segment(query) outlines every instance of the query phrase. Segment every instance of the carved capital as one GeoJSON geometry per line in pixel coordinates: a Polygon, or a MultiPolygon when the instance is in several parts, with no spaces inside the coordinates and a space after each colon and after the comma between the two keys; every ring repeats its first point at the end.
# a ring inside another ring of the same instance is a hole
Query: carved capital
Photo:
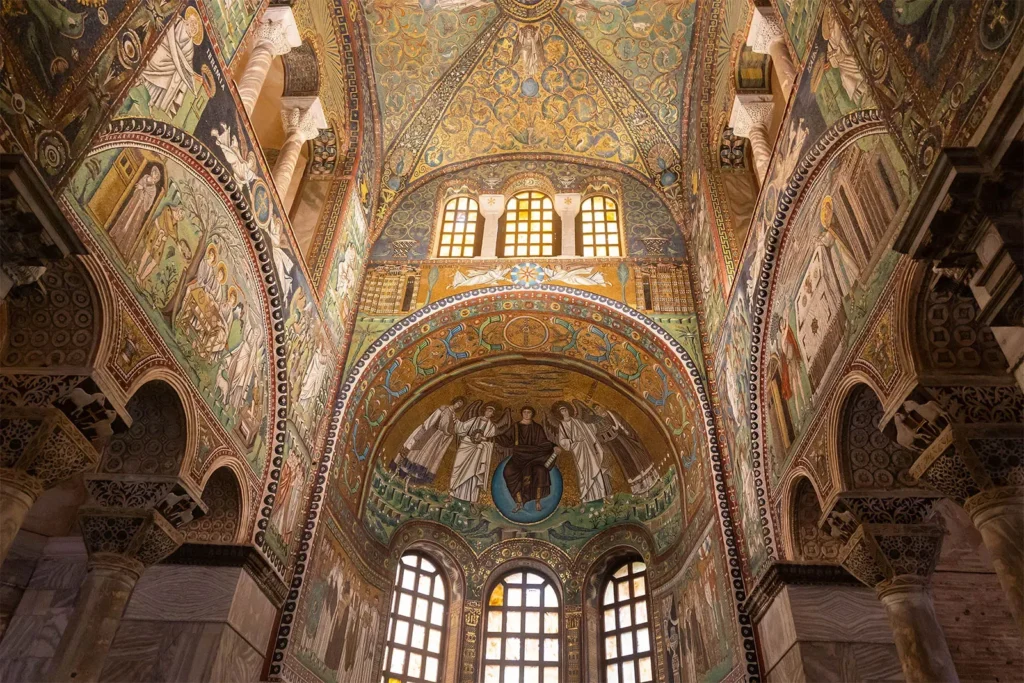
{"type": "Polygon", "coordinates": [[[99,455],[94,447],[62,411],[54,407],[15,407],[5,406],[0,408],[0,466],[21,471],[39,480],[44,488],[49,488],[74,475],[94,468],[99,459],[99,455]]]}
{"type": "Polygon", "coordinates": [[[319,98],[297,97],[283,97],[282,102],[282,120],[285,132],[289,137],[296,136],[304,143],[317,137],[322,129],[328,127],[321,103],[319,98]]]}
{"type": "Polygon", "coordinates": [[[746,44],[755,52],[765,54],[769,53],[769,45],[778,40],[782,40],[784,29],[781,18],[773,7],[759,7],[754,8],[746,44]]]}
{"type": "Polygon", "coordinates": [[[938,559],[944,534],[942,527],[936,524],[860,524],[840,553],[840,562],[845,569],[867,586],[876,587],[887,582],[891,583],[904,576],[912,576],[927,579],[933,571],[938,559]]]}
{"type": "Polygon", "coordinates": [[[183,543],[183,536],[165,517],[154,509],[126,509],[91,506],[82,506],[79,512],[79,521],[84,541],[91,558],[97,554],[124,556],[126,562],[133,560],[145,566],[155,564],[175,551],[183,543]]]}
{"type": "Polygon", "coordinates": [[[752,133],[758,132],[765,136],[767,135],[767,128],[771,120],[773,109],[773,101],[771,95],[753,94],[736,94],[734,101],[729,125],[733,130],[733,135],[750,138],[752,133]]]}
{"type": "Polygon", "coordinates": [[[126,474],[98,473],[85,476],[85,486],[90,498],[89,504],[98,508],[145,511],[154,510],[169,524],[176,529],[206,514],[208,507],[201,499],[200,493],[184,480],[175,476],[140,475],[126,474]]]}
{"type": "Polygon", "coordinates": [[[1024,426],[1007,424],[953,424],[946,426],[909,469],[911,475],[961,504],[983,492],[1024,486],[1024,426]]]}
{"type": "Polygon", "coordinates": [[[266,11],[255,29],[254,49],[259,48],[266,50],[277,56],[288,53],[291,49],[301,45],[301,40],[291,7],[272,7],[266,11]]]}

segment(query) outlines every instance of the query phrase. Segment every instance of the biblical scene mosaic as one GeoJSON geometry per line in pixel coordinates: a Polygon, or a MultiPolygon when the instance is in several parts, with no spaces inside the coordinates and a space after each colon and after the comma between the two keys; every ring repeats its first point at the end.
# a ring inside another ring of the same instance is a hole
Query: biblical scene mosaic
{"type": "MultiPolygon", "coordinates": [[[[615,523],[630,522],[646,525],[661,550],[678,538],[684,513],[675,458],[667,442],[644,409],[607,384],[582,373],[533,363],[507,363],[477,371],[445,384],[413,403],[389,428],[379,448],[364,511],[364,524],[384,544],[404,520],[432,519],[455,529],[478,552],[499,541],[505,528],[526,528],[532,537],[543,538],[571,552],[600,531],[615,523]]],[[[530,339],[536,333],[525,319],[520,332],[514,325],[502,333],[530,339]]]]}

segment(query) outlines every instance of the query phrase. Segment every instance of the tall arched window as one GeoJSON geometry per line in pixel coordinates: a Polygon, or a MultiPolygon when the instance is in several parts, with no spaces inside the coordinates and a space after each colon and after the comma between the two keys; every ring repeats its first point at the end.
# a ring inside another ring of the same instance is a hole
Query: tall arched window
{"type": "Polygon", "coordinates": [[[653,681],[652,640],[649,618],[649,608],[646,572],[646,565],[642,562],[631,562],[620,567],[606,582],[602,597],[602,662],[605,673],[604,680],[608,683],[644,683],[653,681]]]}
{"type": "Polygon", "coordinates": [[[549,580],[537,572],[526,570],[508,574],[492,589],[486,609],[486,636],[484,644],[484,683],[558,683],[560,665],[560,608],[557,593],[549,580]]]}
{"type": "Polygon", "coordinates": [[[469,197],[456,197],[451,199],[446,203],[442,218],[440,239],[438,249],[438,256],[444,258],[471,258],[477,255],[480,242],[482,224],[477,201],[469,197]]]}
{"type": "Polygon", "coordinates": [[[586,257],[618,257],[622,255],[620,230],[621,222],[617,204],[611,197],[596,196],[585,199],[582,203],[578,223],[578,255],[586,257]]]}
{"type": "Polygon", "coordinates": [[[516,194],[507,201],[500,241],[503,257],[534,256],[553,256],[559,253],[558,247],[560,243],[556,229],[556,221],[551,198],[540,192],[529,191],[516,194]]]}
{"type": "Polygon", "coordinates": [[[387,643],[384,656],[382,680],[388,683],[436,683],[440,681],[442,661],[446,636],[448,593],[439,568],[433,561],[418,553],[408,553],[402,556],[396,574],[387,633],[387,643]]]}

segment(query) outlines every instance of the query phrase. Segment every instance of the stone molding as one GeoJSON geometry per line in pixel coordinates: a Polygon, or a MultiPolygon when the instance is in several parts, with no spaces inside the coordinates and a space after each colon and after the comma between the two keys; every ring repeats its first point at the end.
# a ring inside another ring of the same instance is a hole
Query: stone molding
{"type": "Polygon", "coordinates": [[[836,586],[860,586],[861,582],[840,565],[830,564],[813,564],[793,562],[777,562],[772,564],[760,577],[748,596],[745,607],[755,625],[761,620],[776,598],[786,586],[795,585],[836,586]]]}

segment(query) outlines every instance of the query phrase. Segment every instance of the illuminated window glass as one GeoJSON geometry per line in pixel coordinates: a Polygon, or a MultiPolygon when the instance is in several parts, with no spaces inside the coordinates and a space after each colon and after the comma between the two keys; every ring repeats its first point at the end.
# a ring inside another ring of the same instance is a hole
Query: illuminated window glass
{"type": "Polygon", "coordinates": [[[448,201],[445,206],[442,218],[440,241],[437,256],[447,258],[471,258],[477,255],[480,238],[480,217],[477,200],[467,197],[457,197],[448,201]]]}
{"type": "Polygon", "coordinates": [[[603,680],[609,683],[647,683],[654,680],[652,652],[652,639],[645,563],[631,562],[620,567],[606,583],[602,594],[601,641],[602,664],[605,674],[603,680]]]}
{"type": "Polygon", "coordinates": [[[413,552],[402,556],[396,575],[388,626],[382,678],[382,683],[437,683],[440,679],[446,632],[447,590],[437,565],[426,557],[413,552]]]}
{"type": "Polygon", "coordinates": [[[583,201],[580,212],[579,255],[586,257],[621,257],[620,216],[616,202],[609,197],[595,196],[583,201]]]}
{"type": "Polygon", "coordinates": [[[502,241],[502,255],[506,257],[533,256],[552,256],[557,254],[556,247],[555,220],[553,204],[550,198],[543,193],[530,191],[520,193],[507,200],[502,241]]]}
{"type": "Polygon", "coordinates": [[[538,573],[527,571],[518,571],[506,575],[493,589],[489,597],[486,613],[484,645],[484,683],[558,683],[560,656],[560,614],[558,596],[550,581],[538,573]]]}

